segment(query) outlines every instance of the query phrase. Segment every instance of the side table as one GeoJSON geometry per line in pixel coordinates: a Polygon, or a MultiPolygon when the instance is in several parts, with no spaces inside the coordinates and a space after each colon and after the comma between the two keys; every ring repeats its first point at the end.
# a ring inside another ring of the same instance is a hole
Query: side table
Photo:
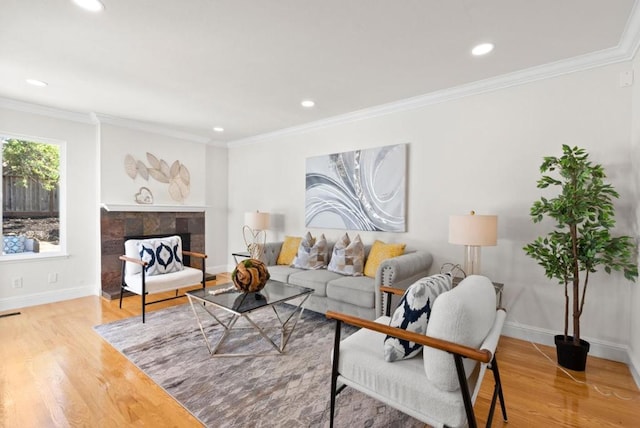
{"type": "MultiPolygon", "coordinates": [[[[501,309],[502,305],[502,296],[504,287],[503,283],[492,282],[493,285],[496,293],[496,307],[501,309]]],[[[454,287],[460,283],[464,278],[456,277],[454,277],[452,282],[454,287]]]]}
{"type": "Polygon", "coordinates": [[[248,252],[244,251],[246,252],[236,252],[232,253],[232,255],[236,264],[236,266],[239,262],[238,257],[245,258],[251,258],[251,256],[248,252]]]}

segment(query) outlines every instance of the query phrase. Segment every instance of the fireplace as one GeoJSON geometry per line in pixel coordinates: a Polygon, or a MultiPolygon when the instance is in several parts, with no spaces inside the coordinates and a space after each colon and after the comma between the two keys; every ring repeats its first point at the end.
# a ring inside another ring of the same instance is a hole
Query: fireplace
{"type": "MultiPolygon", "coordinates": [[[[136,239],[176,235],[182,236],[184,250],[205,253],[205,212],[167,212],[137,211],[107,211],[104,207],[101,211],[101,281],[102,295],[107,298],[112,299],[119,297],[121,276],[121,261],[117,258],[124,253],[124,241],[128,239],[136,239]]],[[[191,261],[185,260],[185,264],[191,265],[191,261]]]]}

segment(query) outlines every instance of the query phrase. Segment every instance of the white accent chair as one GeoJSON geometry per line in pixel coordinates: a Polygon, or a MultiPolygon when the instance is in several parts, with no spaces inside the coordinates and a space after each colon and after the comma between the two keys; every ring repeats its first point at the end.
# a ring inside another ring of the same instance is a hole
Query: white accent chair
{"type": "MultiPolygon", "coordinates": [[[[491,281],[486,277],[474,275],[467,278],[451,290],[439,295],[433,303],[426,335],[415,333],[389,326],[389,307],[386,315],[372,321],[328,311],[326,317],[337,320],[333,354],[333,365],[331,382],[330,425],[334,424],[336,395],[347,386],[351,387],[419,420],[435,427],[477,427],[473,406],[487,367],[493,371],[495,382],[492,401],[486,425],[491,425],[496,402],[499,397],[503,418],[507,420],[506,410],[495,353],[506,315],[505,309],[496,308],[495,292],[491,281]],[[423,345],[423,353],[413,358],[389,363],[384,360],[383,344],[386,334],[423,345]],[[342,322],[362,328],[344,340],[340,339],[342,322]]],[[[382,286],[382,292],[401,295],[405,291],[382,286]]]]}
{"type": "MultiPolygon", "coordinates": [[[[180,271],[156,275],[147,275],[145,269],[147,262],[141,260],[138,245],[144,239],[130,239],[124,242],[125,254],[119,257],[122,263],[120,302],[118,307],[122,307],[123,292],[128,291],[140,295],[142,302],[142,322],[145,323],[145,306],[182,297],[185,295],[178,295],[178,289],[185,287],[201,284],[204,290],[206,279],[205,264],[206,254],[182,250],[182,255],[201,259],[201,265],[200,270],[186,265],[180,271]],[[147,302],[147,295],[169,291],[175,290],[175,296],[168,298],[147,302]]],[[[154,239],[161,239],[161,237],[154,237],[154,239]]]]}

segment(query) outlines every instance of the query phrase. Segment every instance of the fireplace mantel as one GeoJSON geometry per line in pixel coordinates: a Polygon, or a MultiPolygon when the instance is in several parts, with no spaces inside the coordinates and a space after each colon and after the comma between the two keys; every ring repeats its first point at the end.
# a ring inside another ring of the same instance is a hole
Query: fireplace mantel
{"type": "Polygon", "coordinates": [[[101,207],[107,211],[112,212],[204,212],[207,206],[181,205],[146,204],[123,204],[101,203],[101,207]]]}

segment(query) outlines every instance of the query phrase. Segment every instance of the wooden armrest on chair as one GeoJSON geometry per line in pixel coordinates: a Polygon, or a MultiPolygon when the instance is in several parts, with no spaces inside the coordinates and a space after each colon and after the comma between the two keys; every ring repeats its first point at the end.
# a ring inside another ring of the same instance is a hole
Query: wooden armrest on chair
{"type": "Polygon", "coordinates": [[[184,250],[183,249],[183,254],[186,255],[195,257],[205,259],[208,257],[206,254],[195,252],[184,250]]]}
{"type": "Polygon", "coordinates": [[[428,336],[368,320],[344,314],[331,311],[327,311],[326,317],[358,327],[378,332],[422,345],[431,347],[455,354],[485,363],[489,363],[492,359],[492,354],[489,350],[483,349],[480,350],[441,339],[439,339],[428,336]]]}
{"type": "Polygon", "coordinates": [[[381,286],[380,289],[381,292],[394,294],[395,295],[403,295],[406,291],[407,290],[391,287],[385,286],[381,286]]]}
{"type": "Polygon", "coordinates": [[[123,255],[121,255],[120,257],[119,255],[119,260],[126,261],[124,262],[129,262],[137,264],[141,266],[147,266],[148,264],[148,262],[143,261],[139,259],[134,258],[123,255]]]}

